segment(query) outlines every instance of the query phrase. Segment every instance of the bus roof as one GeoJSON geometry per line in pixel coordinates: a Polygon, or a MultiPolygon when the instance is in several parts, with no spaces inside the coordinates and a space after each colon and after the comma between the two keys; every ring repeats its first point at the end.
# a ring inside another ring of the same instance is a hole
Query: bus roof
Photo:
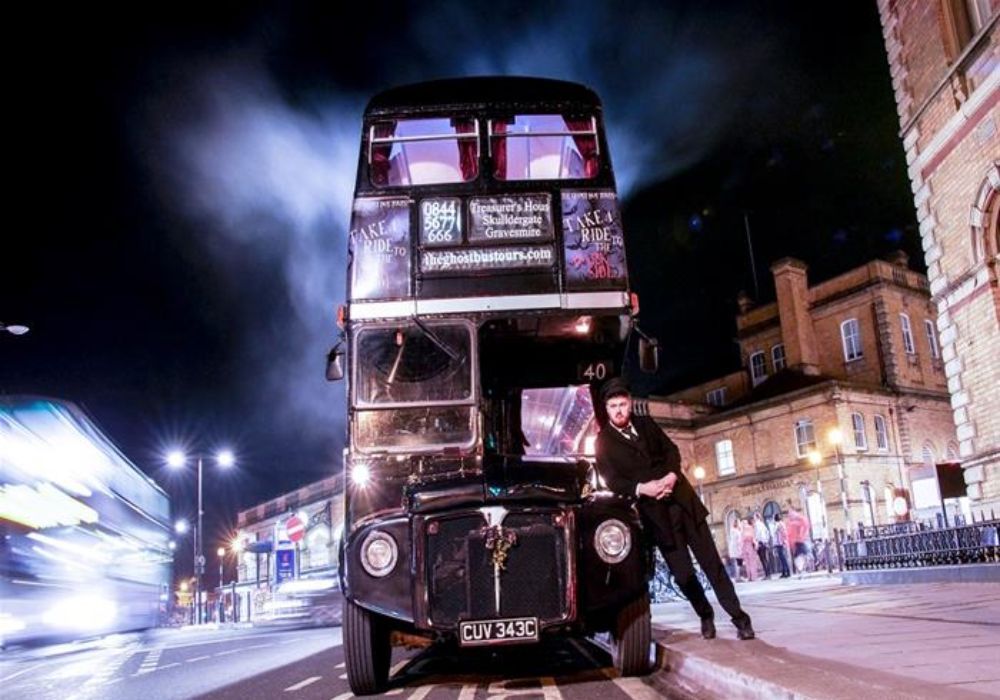
{"type": "Polygon", "coordinates": [[[445,79],[398,86],[375,95],[367,105],[366,114],[397,111],[401,109],[486,104],[495,102],[514,103],[584,103],[599,109],[601,103],[596,93],[582,84],[546,78],[503,76],[474,77],[445,79]]]}

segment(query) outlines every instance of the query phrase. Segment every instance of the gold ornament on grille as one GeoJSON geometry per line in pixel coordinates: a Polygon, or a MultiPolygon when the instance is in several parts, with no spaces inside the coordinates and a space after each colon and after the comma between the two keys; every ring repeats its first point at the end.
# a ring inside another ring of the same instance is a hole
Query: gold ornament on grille
{"type": "Polygon", "coordinates": [[[480,532],[485,538],[484,546],[491,551],[494,567],[497,572],[505,569],[505,565],[509,550],[517,544],[517,534],[513,530],[505,529],[501,525],[485,526],[480,532]]]}

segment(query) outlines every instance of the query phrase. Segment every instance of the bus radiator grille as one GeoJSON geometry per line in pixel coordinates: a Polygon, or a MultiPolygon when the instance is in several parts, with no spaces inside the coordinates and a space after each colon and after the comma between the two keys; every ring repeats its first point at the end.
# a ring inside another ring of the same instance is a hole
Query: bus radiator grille
{"type": "Polygon", "coordinates": [[[428,535],[427,562],[429,589],[430,618],[436,626],[455,626],[460,619],[480,619],[533,616],[543,623],[561,620],[566,616],[568,604],[566,594],[568,574],[565,529],[553,524],[553,513],[510,513],[504,521],[504,529],[514,531],[518,541],[508,552],[505,567],[500,573],[500,610],[496,609],[495,570],[491,551],[485,547],[484,519],[477,513],[455,518],[440,519],[437,534],[428,535]]]}

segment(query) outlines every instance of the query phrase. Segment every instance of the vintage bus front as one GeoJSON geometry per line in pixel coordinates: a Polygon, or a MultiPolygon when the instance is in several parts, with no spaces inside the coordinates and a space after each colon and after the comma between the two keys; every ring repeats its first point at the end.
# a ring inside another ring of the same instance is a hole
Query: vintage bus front
{"type": "Polygon", "coordinates": [[[462,646],[535,642],[546,633],[611,631],[616,666],[627,674],[646,669],[649,641],[648,601],[644,594],[649,564],[631,504],[599,489],[582,447],[595,430],[589,386],[619,372],[633,322],[620,217],[597,96],[584,86],[556,81],[520,78],[480,78],[435,82],[395,89],[374,97],[366,112],[350,239],[349,293],[345,319],[349,412],[345,533],[341,567],[348,676],[355,693],[379,692],[386,682],[392,631],[457,641],[462,646]],[[543,387],[568,397],[564,417],[529,409],[543,387]],[[526,444],[538,421],[550,428],[548,446],[526,444]]]}

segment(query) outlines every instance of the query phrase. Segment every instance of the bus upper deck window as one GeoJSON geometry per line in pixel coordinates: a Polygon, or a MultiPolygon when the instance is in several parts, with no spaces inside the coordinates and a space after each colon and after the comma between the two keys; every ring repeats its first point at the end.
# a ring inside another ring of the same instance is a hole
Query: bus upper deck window
{"type": "Polygon", "coordinates": [[[495,178],[501,180],[589,179],[597,176],[599,168],[599,155],[595,117],[569,117],[561,115],[534,114],[530,115],[518,115],[510,119],[490,121],[490,146],[495,178]]]}
{"type": "Polygon", "coordinates": [[[379,187],[407,186],[466,182],[477,178],[479,157],[478,122],[473,119],[428,118],[376,122],[370,128],[369,160],[372,185],[379,187]]]}

